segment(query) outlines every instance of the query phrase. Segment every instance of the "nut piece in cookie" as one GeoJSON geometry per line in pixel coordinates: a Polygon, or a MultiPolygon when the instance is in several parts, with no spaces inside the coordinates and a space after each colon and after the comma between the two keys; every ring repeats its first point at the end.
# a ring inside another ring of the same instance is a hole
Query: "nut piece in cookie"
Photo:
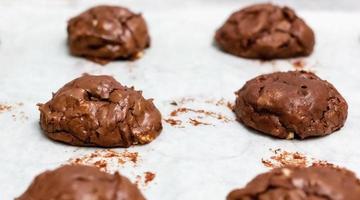
{"type": "Polygon", "coordinates": [[[311,28],[300,18],[296,14],[293,10],[287,7],[281,7],[270,4],[258,4],[247,7],[232,14],[223,25],[223,26],[218,29],[215,35],[215,40],[218,46],[224,51],[234,55],[246,58],[265,59],[288,58],[293,57],[306,56],[312,53],[315,42],[315,37],[311,28]]]}
{"type": "Polygon", "coordinates": [[[19,197],[15,200],[63,200],[67,199],[76,200],[94,199],[103,200],[145,200],[144,196],[140,192],[136,185],[132,184],[127,178],[122,176],[118,173],[112,174],[105,173],[94,167],[75,165],[67,165],[51,171],[46,171],[37,176],[27,190],[19,197]]]}
{"type": "Polygon", "coordinates": [[[287,72],[279,72],[262,75],[248,81],[240,90],[236,92],[237,97],[234,110],[238,120],[245,125],[266,134],[285,139],[299,138],[303,139],[309,137],[327,135],[341,128],[344,124],[347,117],[347,111],[348,107],[346,102],[333,85],[321,79],[311,72],[299,71],[291,71],[287,72]]]}
{"type": "Polygon", "coordinates": [[[345,169],[341,169],[329,167],[309,167],[307,168],[278,168],[266,173],[257,176],[243,188],[234,190],[227,195],[227,200],[256,200],[260,199],[267,200],[337,200],[358,200],[360,196],[360,180],[351,172],[345,169]]]}
{"type": "Polygon", "coordinates": [[[151,142],[159,135],[162,128],[161,119],[161,115],[157,108],[153,104],[152,99],[146,100],[142,95],[141,91],[137,91],[122,85],[113,78],[109,76],[99,76],[85,75],[68,83],[56,92],[51,100],[44,104],[39,104],[40,116],[40,125],[46,135],[51,139],[72,145],[81,146],[120,147],[128,147],[134,144],[145,144],[151,142]]]}
{"type": "Polygon", "coordinates": [[[94,7],[69,20],[67,29],[68,33],[68,43],[71,54],[78,56],[82,56],[101,63],[117,59],[133,59],[139,57],[144,49],[150,46],[150,39],[146,23],[141,14],[135,14],[126,8],[113,6],[105,6],[103,5],[94,7]]]}

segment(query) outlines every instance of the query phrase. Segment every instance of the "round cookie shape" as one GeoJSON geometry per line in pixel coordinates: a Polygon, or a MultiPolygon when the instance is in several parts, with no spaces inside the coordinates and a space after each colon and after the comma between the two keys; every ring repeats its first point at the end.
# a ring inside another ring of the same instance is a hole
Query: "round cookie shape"
{"type": "Polygon", "coordinates": [[[51,139],[72,145],[81,146],[118,147],[128,147],[135,144],[145,144],[150,142],[156,138],[160,133],[162,128],[161,119],[161,115],[157,108],[153,104],[152,99],[146,100],[142,95],[141,91],[137,91],[132,88],[123,86],[110,76],[101,76],[85,75],[68,83],[56,92],[53,96],[51,100],[44,104],[39,104],[40,116],[40,125],[46,135],[51,139]]]}
{"type": "Polygon", "coordinates": [[[310,167],[306,168],[278,168],[266,173],[259,175],[246,185],[246,187],[241,189],[237,189],[229,193],[226,200],[259,200],[257,199],[276,200],[282,199],[291,200],[355,200],[359,199],[360,193],[360,180],[351,172],[345,169],[341,169],[330,167],[310,167]]]}
{"type": "Polygon", "coordinates": [[[68,43],[71,54],[88,58],[96,62],[104,62],[117,59],[132,59],[137,58],[144,49],[150,46],[150,39],[146,23],[141,14],[136,14],[125,8],[121,7],[101,5],[91,8],[77,16],[69,20],[67,29],[68,33],[68,43]]]}
{"type": "Polygon", "coordinates": [[[341,128],[344,124],[346,120],[348,107],[346,102],[333,85],[321,79],[311,72],[299,71],[290,71],[288,72],[278,72],[262,75],[248,81],[240,90],[236,92],[237,96],[234,111],[238,120],[245,125],[266,134],[281,138],[291,139],[295,137],[302,139],[315,136],[323,136],[331,133],[341,128]]]}
{"type": "Polygon", "coordinates": [[[245,8],[233,13],[221,27],[217,31],[215,35],[215,40],[218,46],[224,51],[231,54],[246,58],[265,59],[287,58],[310,55],[313,50],[315,42],[315,37],[311,28],[300,18],[296,14],[293,10],[287,7],[281,7],[270,4],[257,4],[245,8]]]}
{"type": "Polygon", "coordinates": [[[144,197],[136,186],[130,182],[127,178],[122,176],[118,173],[112,174],[105,173],[94,167],[75,165],[67,165],[51,171],[46,171],[37,176],[27,190],[19,197],[15,200],[63,200],[67,199],[76,200],[92,199],[111,200],[145,200],[144,197]]]}

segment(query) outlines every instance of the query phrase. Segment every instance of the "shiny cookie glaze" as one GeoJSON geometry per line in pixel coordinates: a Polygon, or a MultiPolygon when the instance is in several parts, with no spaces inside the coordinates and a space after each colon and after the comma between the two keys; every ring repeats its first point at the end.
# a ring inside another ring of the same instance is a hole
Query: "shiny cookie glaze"
{"type": "Polygon", "coordinates": [[[234,110],[239,121],[245,125],[267,134],[280,138],[286,138],[290,139],[297,137],[302,139],[315,136],[323,136],[331,133],[341,128],[344,124],[346,120],[348,107],[346,102],[333,85],[321,79],[311,72],[299,71],[290,71],[288,72],[278,72],[262,75],[250,80],[236,93],[237,97],[234,110]]]}
{"type": "Polygon", "coordinates": [[[51,139],[73,145],[81,146],[120,147],[128,147],[134,144],[145,144],[151,142],[159,135],[162,128],[160,113],[151,100],[144,99],[140,91],[123,86],[110,76],[97,76],[85,75],[68,83],[55,93],[50,101],[44,104],[39,104],[40,116],[40,124],[46,135],[51,139]]]}

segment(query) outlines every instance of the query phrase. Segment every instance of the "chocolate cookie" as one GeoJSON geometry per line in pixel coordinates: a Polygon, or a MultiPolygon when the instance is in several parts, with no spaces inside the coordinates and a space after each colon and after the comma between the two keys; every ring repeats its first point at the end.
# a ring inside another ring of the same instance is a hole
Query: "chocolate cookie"
{"type": "Polygon", "coordinates": [[[360,182],[352,172],[344,169],[337,169],[330,167],[311,167],[307,168],[281,168],[275,169],[267,173],[262,174],[254,178],[245,188],[234,190],[227,196],[227,200],[297,200],[358,200],[360,196],[360,182]]]}
{"type": "Polygon", "coordinates": [[[112,175],[101,171],[94,167],[75,165],[71,166],[67,165],[51,171],[47,171],[42,173],[36,177],[28,189],[19,197],[15,200],[83,200],[87,199],[100,200],[146,200],[139,190],[139,189],[126,178],[116,173],[112,175]]]}
{"type": "Polygon", "coordinates": [[[133,144],[143,144],[148,143],[155,139],[159,134],[162,128],[160,113],[151,100],[144,99],[141,92],[121,85],[113,78],[109,76],[99,76],[85,75],[68,83],[55,93],[50,101],[44,104],[39,104],[40,116],[40,124],[46,135],[51,139],[73,145],[82,146],[123,147],[128,147],[133,144]]]}
{"type": "Polygon", "coordinates": [[[72,54],[76,56],[82,56],[98,62],[120,59],[132,59],[136,57],[146,48],[150,46],[150,38],[148,32],[146,23],[143,17],[139,14],[135,14],[126,8],[113,6],[98,6],[90,9],[71,19],[68,23],[68,43],[72,54]]]}
{"type": "Polygon", "coordinates": [[[331,84],[326,81],[322,80],[313,73],[302,71],[291,71],[287,72],[278,72],[259,76],[249,81],[236,93],[237,97],[234,110],[238,120],[247,126],[267,134],[280,138],[284,138],[291,139],[295,137],[304,138],[315,136],[323,136],[331,133],[341,128],[344,124],[347,117],[347,104],[345,100],[331,84]]]}
{"type": "Polygon", "coordinates": [[[236,12],[231,15],[222,27],[217,30],[215,37],[218,46],[224,51],[237,56],[248,58],[268,59],[285,58],[310,55],[313,50],[315,42],[315,37],[312,30],[302,19],[297,16],[293,10],[287,7],[281,7],[270,4],[258,4],[256,5],[250,6],[236,12]]]}

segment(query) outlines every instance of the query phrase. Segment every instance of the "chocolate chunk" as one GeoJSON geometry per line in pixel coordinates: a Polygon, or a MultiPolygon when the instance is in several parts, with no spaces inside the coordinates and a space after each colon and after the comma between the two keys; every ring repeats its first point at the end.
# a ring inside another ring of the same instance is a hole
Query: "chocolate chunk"
{"type": "Polygon", "coordinates": [[[160,113],[151,100],[144,99],[141,92],[125,86],[123,86],[110,76],[97,76],[85,75],[68,83],[56,92],[51,100],[44,104],[39,104],[40,116],[40,124],[46,135],[51,139],[73,145],[82,146],[123,147],[128,147],[134,144],[145,144],[150,142],[158,136],[162,128],[160,113]]]}
{"type": "Polygon", "coordinates": [[[315,42],[315,37],[312,30],[302,19],[297,16],[293,10],[287,7],[281,7],[270,4],[259,4],[247,7],[232,14],[221,28],[216,32],[215,39],[219,47],[226,52],[238,56],[248,58],[268,59],[285,58],[310,55],[313,50],[315,42]]]}
{"type": "Polygon", "coordinates": [[[234,111],[237,115],[237,119],[245,125],[267,134],[280,138],[292,139],[294,137],[298,137],[302,139],[313,136],[323,136],[331,133],[341,128],[344,124],[347,117],[347,111],[348,107],[345,100],[331,84],[326,81],[322,80],[313,73],[302,71],[291,71],[287,72],[278,72],[259,76],[249,81],[236,93],[237,97],[234,111]]]}
{"type": "Polygon", "coordinates": [[[150,38],[148,32],[146,23],[143,17],[139,14],[135,14],[126,8],[111,6],[103,6],[105,5],[92,8],[71,19],[68,23],[68,42],[70,49],[70,51],[73,55],[86,57],[95,61],[106,61],[118,59],[131,59],[135,58],[146,48],[150,46],[150,38]]]}
{"type": "Polygon", "coordinates": [[[15,200],[83,200],[87,199],[108,200],[145,200],[144,197],[136,186],[130,182],[127,178],[122,176],[117,173],[113,174],[109,174],[101,171],[94,167],[75,165],[67,165],[51,171],[46,171],[37,176],[27,190],[19,197],[15,200]]]}
{"type": "Polygon", "coordinates": [[[360,182],[353,173],[347,170],[329,167],[310,167],[308,168],[278,168],[266,173],[259,175],[249,182],[245,188],[234,190],[227,196],[227,200],[358,200],[360,196],[360,182]]]}

